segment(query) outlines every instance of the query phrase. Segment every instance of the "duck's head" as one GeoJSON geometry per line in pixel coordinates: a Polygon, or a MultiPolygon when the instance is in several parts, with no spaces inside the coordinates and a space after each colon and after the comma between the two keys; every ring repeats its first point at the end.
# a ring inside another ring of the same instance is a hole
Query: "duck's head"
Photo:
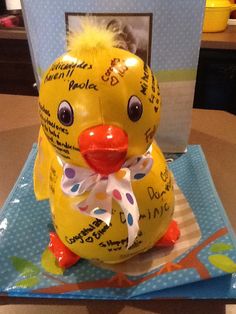
{"type": "Polygon", "coordinates": [[[151,144],[156,131],[159,119],[160,103],[159,88],[156,79],[148,66],[138,57],[128,51],[114,47],[114,35],[106,30],[92,27],[85,28],[84,32],[71,41],[70,50],[56,60],[47,71],[42,80],[39,99],[40,116],[43,129],[51,145],[55,148],[56,152],[65,162],[80,166],[90,167],[97,172],[106,175],[118,171],[126,160],[133,156],[144,154],[151,144]]]}

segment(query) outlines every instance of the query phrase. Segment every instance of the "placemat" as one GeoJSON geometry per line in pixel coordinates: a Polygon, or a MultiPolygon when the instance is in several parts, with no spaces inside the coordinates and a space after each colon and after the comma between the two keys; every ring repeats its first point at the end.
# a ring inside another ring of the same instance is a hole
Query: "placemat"
{"type": "MultiPolygon", "coordinates": [[[[26,297],[53,298],[90,299],[140,299],[155,298],[164,293],[171,297],[168,291],[175,292],[174,288],[187,284],[201,281],[207,279],[223,276],[236,271],[236,260],[235,237],[233,233],[213,184],[206,161],[200,146],[188,146],[188,152],[169,164],[177,183],[187,200],[200,228],[199,239],[180,254],[175,255],[167,262],[155,265],[150,271],[139,274],[128,274],[99,267],[86,260],[82,260],[76,265],[63,273],[57,266],[53,257],[46,248],[49,240],[49,232],[52,228],[49,205],[48,201],[37,202],[34,196],[32,178],[33,165],[38,146],[34,145],[22,171],[2,210],[0,217],[0,249],[1,253],[0,260],[0,290],[3,295],[26,297]]],[[[181,194],[176,194],[177,199],[182,198],[181,194]]]]}

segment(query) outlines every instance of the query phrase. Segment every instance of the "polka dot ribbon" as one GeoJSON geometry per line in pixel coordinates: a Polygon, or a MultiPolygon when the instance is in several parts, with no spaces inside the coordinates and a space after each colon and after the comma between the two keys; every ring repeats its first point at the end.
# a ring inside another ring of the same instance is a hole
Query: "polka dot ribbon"
{"type": "Polygon", "coordinates": [[[128,230],[128,248],[133,244],[139,229],[138,220],[139,222],[139,211],[135,196],[132,189],[131,180],[140,180],[150,171],[153,161],[152,157],[148,151],[145,155],[134,157],[126,161],[120,170],[107,176],[103,176],[90,169],[80,167],[76,167],[69,164],[63,164],[63,171],[64,171],[61,184],[62,189],[65,194],[73,196],[81,195],[86,192],[89,192],[88,197],[83,201],[77,204],[76,205],[76,209],[86,215],[100,219],[108,225],[110,224],[112,213],[112,200],[115,200],[120,206],[124,213],[128,230]]]}

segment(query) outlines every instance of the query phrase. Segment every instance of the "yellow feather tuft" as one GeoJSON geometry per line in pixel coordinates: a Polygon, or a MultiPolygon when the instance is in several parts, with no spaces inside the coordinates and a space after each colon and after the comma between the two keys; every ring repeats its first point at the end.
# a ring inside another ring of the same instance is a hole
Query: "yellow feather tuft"
{"type": "Polygon", "coordinates": [[[116,33],[112,32],[112,31],[107,29],[105,25],[96,23],[96,20],[90,17],[86,17],[81,20],[80,24],[81,30],[76,32],[72,32],[68,34],[68,50],[72,52],[79,53],[83,53],[94,52],[100,50],[109,49],[118,45],[118,41],[115,39],[116,33]]]}

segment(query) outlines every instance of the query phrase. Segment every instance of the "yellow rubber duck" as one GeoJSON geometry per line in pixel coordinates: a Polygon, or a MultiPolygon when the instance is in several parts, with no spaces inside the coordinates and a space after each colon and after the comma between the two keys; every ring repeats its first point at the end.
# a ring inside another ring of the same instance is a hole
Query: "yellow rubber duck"
{"type": "Polygon", "coordinates": [[[50,247],[57,257],[57,248],[60,252],[63,247],[75,257],[74,262],[64,263],[63,266],[73,265],[77,257],[111,263],[119,263],[151,248],[163,238],[171,224],[174,207],[174,197],[172,179],[163,155],[153,139],[159,122],[161,100],[157,81],[150,68],[138,57],[128,51],[118,48],[113,32],[85,22],[82,33],[69,37],[69,49],[50,66],[42,79],[39,98],[39,110],[41,122],[38,144],[38,152],[35,163],[34,174],[35,195],[38,200],[49,198],[53,222],[56,234],[51,235],[50,247]]]}

